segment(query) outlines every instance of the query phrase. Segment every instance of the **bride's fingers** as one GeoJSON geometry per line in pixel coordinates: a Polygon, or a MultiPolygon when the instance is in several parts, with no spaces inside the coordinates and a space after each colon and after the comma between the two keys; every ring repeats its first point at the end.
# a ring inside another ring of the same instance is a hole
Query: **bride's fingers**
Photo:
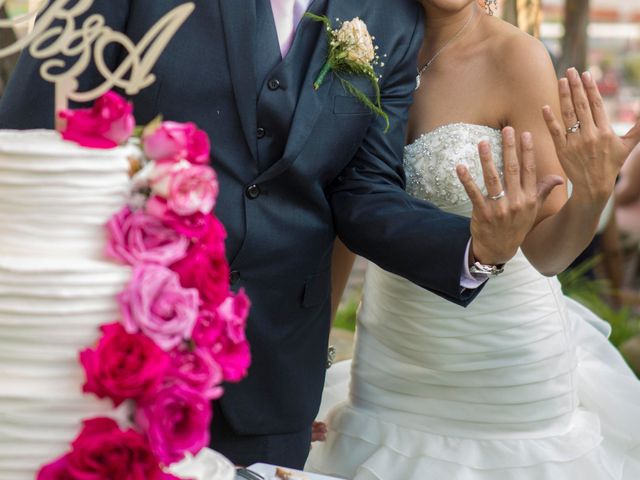
{"type": "Polygon", "coordinates": [[[591,108],[587,95],[584,88],[583,83],[578,72],[574,67],[568,70],[567,74],[570,84],[573,102],[577,117],[581,124],[581,129],[586,132],[593,132],[595,129],[595,123],[592,115],[591,108]]]}
{"type": "Polygon", "coordinates": [[[505,189],[510,198],[514,198],[519,194],[521,183],[521,178],[520,165],[517,153],[517,148],[515,138],[515,132],[512,127],[508,127],[503,130],[503,148],[504,176],[505,189]]]}
{"type": "Polygon", "coordinates": [[[503,188],[500,175],[496,169],[491,148],[488,142],[484,141],[478,145],[479,153],[482,167],[484,180],[488,196],[498,196],[503,192],[503,188]]]}
{"type": "Polygon", "coordinates": [[[590,72],[583,72],[582,79],[589,102],[596,127],[603,129],[609,129],[609,121],[604,104],[596,83],[593,78],[590,72]]]}
{"type": "Polygon", "coordinates": [[[573,103],[570,85],[567,78],[560,79],[558,84],[559,88],[559,93],[562,117],[565,127],[565,131],[570,128],[576,125],[578,120],[573,103]]]}
{"type": "Polygon", "coordinates": [[[527,132],[524,132],[521,137],[522,181],[522,187],[525,194],[526,198],[530,200],[536,198],[536,184],[537,182],[535,157],[533,147],[533,139],[531,133],[527,132]]]}
{"type": "Polygon", "coordinates": [[[483,213],[485,208],[485,197],[471,176],[467,168],[463,165],[457,165],[456,170],[457,175],[463,186],[476,211],[483,213]]]}
{"type": "Polygon", "coordinates": [[[543,116],[553,140],[557,151],[561,152],[566,146],[567,139],[565,130],[560,122],[556,117],[551,107],[547,105],[543,107],[543,116]]]}

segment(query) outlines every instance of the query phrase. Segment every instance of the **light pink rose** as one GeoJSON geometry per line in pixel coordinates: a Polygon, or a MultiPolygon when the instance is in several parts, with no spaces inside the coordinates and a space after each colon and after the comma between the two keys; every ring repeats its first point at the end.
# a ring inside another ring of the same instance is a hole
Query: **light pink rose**
{"type": "Polygon", "coordinates": [[[121,430],[114,420],[106,418],[94,418],[84,422],[84,428],[72,444],[72,451],[41,469],[37,475],[37,480],[165,480],[177,478],[162,472],[158,458],[154,454],[147,440],[139,433],[132,430],[121,430]]]}
{"type": "Polygon", "coordinates": [[[219,191],[219,186],[215,172],[211,167],[204,165],[194,165],[184,160],[176,163],[164,164],[158,164],[151,175],[151,186],[153,194],[158,195],[166,199],[168,208],[180,216],[189,216],[197,213],[210,214],[214,209],[219,191]]]}
{"type": "Polygon", "coordinates": [[[140,334],[128,334],[120,323],[106,325],[101,327],[103,334],[94,350],[86,349],[80,353],[80,361],[85,371],[86,379],[83,391],[87,393],[93,393],[100,398],[110,398],[116,406],[129,399],[140,400],[152,394],[159,386],[164,379],[170,364],[170,356],[162,350],[147,336],[140,334]]]}
{"type": "Polygon", "coordinates": [[[210,155],[210,142],[206,133],[198,129],[194,123],[181,123],[165,121],[156,129],[142,138],[145,153],[150,159],[162,162],[175,162],[181,160],[186,160],[194,164],[204,164],[208,163],[210,155]]]}
{"type": "Polygon", "coordinates": [[[139,406],[136,416],[136,423],[144,431],[155,454],[163,464],[167,465],[182,460],[186,453],[196,454],[209,443],[209,426],[212,416],[211,403],[203,394],[180,382],[175,382],[164,387],[150,402],[139,406]]]}
{"type": "Polygon", "coordinates": [[[174,229],[166,225],[159,219],[141,210],[131,211],[130,207],[125,207],[110,219],[107,225],[108,235],[106,250],[110,257],[124,262],[130,265],[135,265],[139,263],[155,263],[166,267],[185,257],[190,244],[189,240],[174,229]]]}
{"type": "Polygon", "coordinates": [[[62,137],[66,140],[72,141],[86,147],[104,149],[113,148],[127,141],[131,136],[135,128],[135,120],[132,113],[133,109],[132,105],[123,98],[114,92],[108,92],[97,100],[91,109],[62,110],[58,115],[67,122],[62,132],[62,137]]]}
{"type": "Polygon", "coordinates": [[[249,299],[245,293],[244,289],[241,289],[238,294],[229,296],[217,309],[218,315],[225,321],[226,327],[226,334],[233,344],[238,344],[246,341],[246,332],[245,334],[247,320],[250,308],[250,303],[249,299]]]}
{"type": "Polygon", "coordinates": [[[172,363],[168,375],[188,385],[192,388],[204,394],[208,399],[213,400],[222,397],[223,389],[219,386],[223,381],[223,375],[222,368],[213,359],[210,353],[203,349],[197,347],[191,348],[184,346],[180,346],[171,352],[172,363]]]}
{"type": "Polygon", "coordinates": [[[190,338],[198,316],[199,298],[197,290],[180,286],[180,278],[172,271],[162,266],[150,264],[144,264],[134,267],[133,276],[126,288],[118,297],[122,316],[122,322],[127,332],[132,333],[142,332],[153,340],[161,348],[166,351],[170,351],[186,339],[190,338]]]}

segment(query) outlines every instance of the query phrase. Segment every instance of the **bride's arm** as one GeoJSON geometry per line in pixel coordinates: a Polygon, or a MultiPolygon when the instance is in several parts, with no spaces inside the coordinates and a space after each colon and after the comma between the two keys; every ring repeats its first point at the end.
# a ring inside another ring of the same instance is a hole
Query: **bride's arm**
{"type": "Polygon", "coordinates": [[[335,319],[337,312],[356,258],[356,255],[351,252],[339,239],[336,239],[333,252],[332,261],[332,267],[331,279],[332,283],[331,290],[332,309],[331,322],[335,319]]]}
{"type": "MultiPolygon", "coordinates": [[[[542,105],[549,105],[559,118],[560,104],[556,75],[549,57],[542,44],[530,38],[523,37],[512,43],[509,53],[505,55],[506,73],[504,77],[507,105],[506,122],[517,130],[531,132],[534,139],[537,173],[540,178],[550,174],[565,175],[542,113],[542,105]]],[[[600,215],[607,201],[604,197],[592,198],[577,191],[567,200],[567,188],[563,186],[552,192],[540,213],[533,228],[521,246],[529,261],[542,273],[549,276],[562,272],[590,243],[596,231],[600,215]]],[[[570,94],[568,84],[561,82],[561,95],[570,94]]]]}

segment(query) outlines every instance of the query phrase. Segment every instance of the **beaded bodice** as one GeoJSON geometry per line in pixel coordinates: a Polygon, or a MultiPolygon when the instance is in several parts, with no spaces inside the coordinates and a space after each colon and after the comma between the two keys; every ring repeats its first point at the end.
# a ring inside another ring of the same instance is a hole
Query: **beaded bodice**
{"type": "Polygon", "coordinates": [[[441,126],[421,136],[412,143],[406,146],[404,152],[404,167],[406,172],[408,193],[417,198],[428,201],[445,210],[468,216],[471,212],[470,200],[456,174],[456,165],[465,164],[478,186],[484,190],[484,183],[478,148],[479,141],[485,140],[490,143],[497,168],[502,173],[502,143],[500,131],[487,126],[462,123],[455,123],[441,126]]]}

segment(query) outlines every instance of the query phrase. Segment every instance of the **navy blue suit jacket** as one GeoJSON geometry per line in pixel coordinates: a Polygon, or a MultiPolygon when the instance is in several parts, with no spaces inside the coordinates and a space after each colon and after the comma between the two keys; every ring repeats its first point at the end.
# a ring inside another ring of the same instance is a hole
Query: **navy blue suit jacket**
{"type": "MultiPolygon", "coordinates": [[[[462,292],[459,285],[465,249],[470,237],[468,219],[448,214],[405,193],[402,160],[406,124],[415,84],[417,53],[422,40],[422,9],[416,0],[315,0],[310,10],[333,19],[363,18],[385,58],[381,73],[382,106],[390,118],[390,130],[384,134],[384,122],[347,94],[333,74],[317,92],[311,87],[326,58],[327,40],[321,24],[303,18],[293,48],[303,49],[299,64],[289,65],[276,94],[294,100],[295,109],[283,155],[258,165],[259,126],[270,132],[270,123],[278,121],[278,102],[257,122],[258,95],[254,70],[255,32],[255,0],[195,0],[196,10],[169,45],[154,70],[158,81],[134,98],[136,116],[141,125],[161,113],[165,119],[195,122],[211,135],[214,164],[222,184],[217,213],[228,230],[228,252],[235,288],[245,288],[254,303],[248,329],[254,362],[247,380],[228,387],[221,404],[226,417],[238,434],[269,434],[299,431],[309,427],[317,412],[323,386],[330,317],[330,260],[336,233],[353,251],[431,291],[463,306],[478,292],[462,292]]],[[[0,106],[0,128],[52,127],[53,88],[38,77],[38,62],[24,53],[0,106]]],[[[113,28],[138,41],[156,21],[182,0],[96,0],[94,10],[102,13],[113,28]]],[[[83,89],[102,82],[93,69],[80,79],[83,89]]],[[[115,66],[123,53],[112,48],[106,61],[115,66]]],[[[369,94],[372,88],[365,78],[350,79],[369,94]]]]}

